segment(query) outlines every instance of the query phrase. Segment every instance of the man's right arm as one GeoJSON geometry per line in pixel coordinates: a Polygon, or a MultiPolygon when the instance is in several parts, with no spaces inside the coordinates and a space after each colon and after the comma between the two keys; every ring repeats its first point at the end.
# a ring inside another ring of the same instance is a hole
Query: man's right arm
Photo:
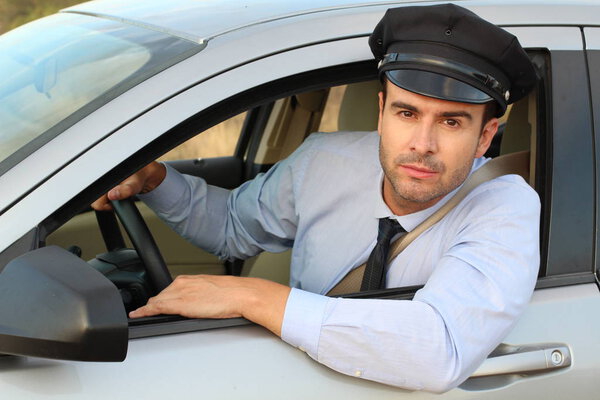
{"type": "Polygon", "coordinates": [[[294,155],[272,167],[266,174],[262,174],[232,191],[209,185],[201,178],[181,174],[171,167],[155,162],[151,163],[128,178],[92,204],[95,210],[111,210],[110,201],[123,199],[136,195],[176,232],[195,245],[223,259],[247,258],[264,251],[277,252],[286,250],[292,246],[296,230],[296,215],[292,193],[292,167],[294,155]]]}
{"type": "Polygon", "coordinates": [[[179,234],[189,241],[207,251],[220,256],[229,253],[224,248],[227,242],[224,221],[228,220],[227,211],[227,201],[230,191],[215,187],[209,187],[203,179],[184,175],[164,164],[154,161],[138,171],[113,188],[93,203],[92,208],[99,211],[105,211],[112,210],[111,201],[126,199],[136,195],[166,223],[179,234]]]}

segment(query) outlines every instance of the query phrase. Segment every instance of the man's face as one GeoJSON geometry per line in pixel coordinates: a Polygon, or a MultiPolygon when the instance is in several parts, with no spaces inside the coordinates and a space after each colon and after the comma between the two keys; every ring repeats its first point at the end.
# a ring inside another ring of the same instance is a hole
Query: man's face
{"type": "Polygon", "coordinates": [[[380,160],[385,174],[383,189],[384,200],[395,214],[402,215],[428,208],[436,203],[444,196],[460,185],[467,177],[475,158],[482,156],[488,148],[498,126],[498,121],[495,117],[483,125],[484,105],[467,104],[436,99],[412,93],[387,82],[387,94],[384,102],[383,92],[378,95],[380,108],[378,129],[380,136],[380,160]]]}

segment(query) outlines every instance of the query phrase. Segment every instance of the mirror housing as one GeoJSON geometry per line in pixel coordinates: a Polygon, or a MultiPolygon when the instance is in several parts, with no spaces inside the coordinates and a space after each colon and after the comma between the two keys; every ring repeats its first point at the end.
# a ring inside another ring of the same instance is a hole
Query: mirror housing
{"type": "Polygon", "coordinates": [[[9,262],[0,275],[0,353],[15,355],[79,361],[124,361],[127,352],[128,340],[128,321],[119,291],[109,280],[78,257],[58,246],[49,246],[29,252],[9,262]]]}

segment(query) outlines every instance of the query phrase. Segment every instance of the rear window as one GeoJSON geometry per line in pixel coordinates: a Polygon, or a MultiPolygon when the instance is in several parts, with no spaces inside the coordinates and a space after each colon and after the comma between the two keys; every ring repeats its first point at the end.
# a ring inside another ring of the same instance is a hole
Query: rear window
{"type": "Polygon", "coordinates": [[[56,14],[23,26],[0,36],[0,119],[3,123],[0,132],[0,175],[8,169],[73,124],[119,95],[153,75],[201,50],[202,45],[158,32],[114,21],[73,14],[56,14]]]}

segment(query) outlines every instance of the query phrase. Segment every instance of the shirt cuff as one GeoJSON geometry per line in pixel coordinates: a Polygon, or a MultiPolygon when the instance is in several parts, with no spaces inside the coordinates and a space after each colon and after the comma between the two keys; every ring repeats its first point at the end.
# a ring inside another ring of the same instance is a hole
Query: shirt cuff
{"type": "Polygon", "coordinates": [[[293,287],[287,301],[282,328],[282,339],[289,344],[296,347],[309,354],[312,358],[317,359],[317,354],[323,318],[327,304],[331,299],[328,297],[304,291],[293,287]]]}
{"type": "Polygon", "coordinates": [[[163,164],[166,168],[166,175],[163,181],[158,186],[148,193],[143,194],[139,194],[136,196],[157,213],[163,213],[167,212],[175,206],[179,202],[181,197],[185,192],[187,185],[185,181],[185,177],[167,164],[163,164]],[[179,193],[179,196],[174,195],[179,193]]]}

